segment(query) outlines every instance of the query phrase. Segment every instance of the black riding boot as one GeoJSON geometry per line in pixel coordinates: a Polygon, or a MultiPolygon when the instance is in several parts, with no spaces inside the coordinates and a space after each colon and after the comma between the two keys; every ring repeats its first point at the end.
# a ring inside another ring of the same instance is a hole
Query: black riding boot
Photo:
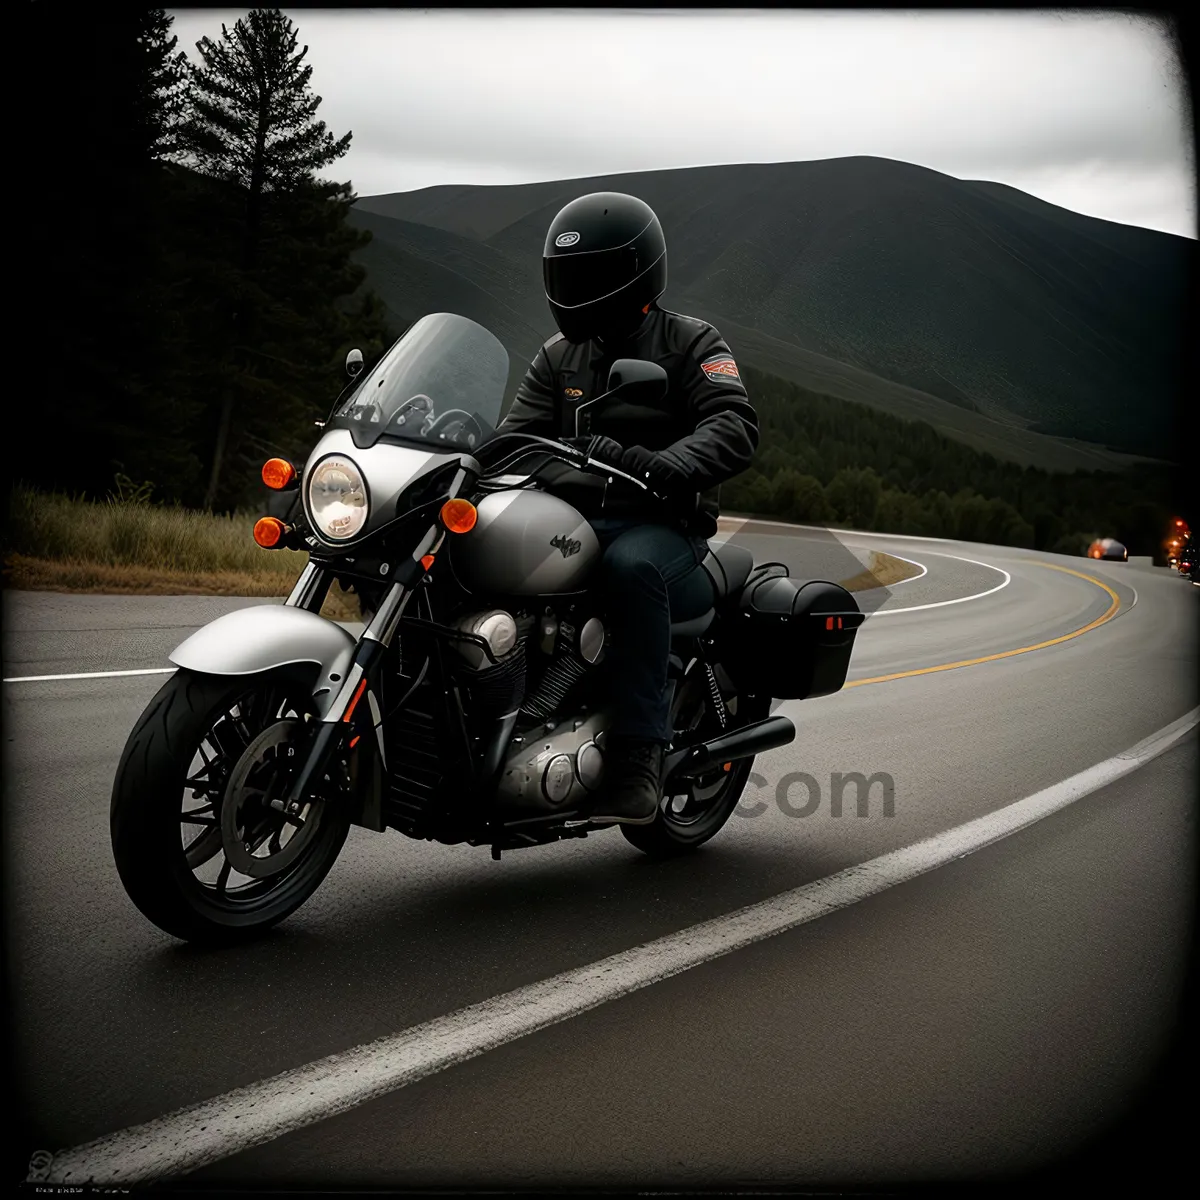
{"type": "Polygon", "coordinates": [[[664,749],[660,742],[637,738],[610,736],[604,749],[604,774],[602,787],[591,807],[589,819],[594,822],[615,822],[633,824],[650,824],[655,818],[660,798],[664,757],[664,749]]]}

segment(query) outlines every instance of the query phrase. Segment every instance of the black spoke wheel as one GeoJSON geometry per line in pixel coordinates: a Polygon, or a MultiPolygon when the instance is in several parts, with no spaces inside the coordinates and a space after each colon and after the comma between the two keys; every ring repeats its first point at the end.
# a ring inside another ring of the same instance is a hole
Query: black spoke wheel
{"type": "Polygon", "coordinates": [[[335,861],[349,828],[346,764],[336,760],[317,791],[295,815],[282,812],[270,802],[287,793],[313,716],[310,671],[290,668],[241,678],[217,677],[180,670],[165,684],[143,714],[128,741],[115,779],[110,814],[110,830],[117,869],[128,894],[145,916],[168,933],[185,940],[217,943],[245,940],[283,920],[311,895],[335,861]]]}
{"type": "MultiPolygon", "coordinates": [[[[753,768],[754,757],[737,760],[679,784],[669,786],[660,801],[658,814],[651,825],[620,825],[623,834],[630,843],[653,857],[664,858],[692,851],[714,836],[727,822],[740,799],[753,768]]],[[[735,712],[726,712],[726,723],[722,725],[711,701],[705,666],[698,661],[680,686],[672,717],[675,746],[694,744],[761,718],[760,705],[754,697],[736,697],[735,712]]]]}

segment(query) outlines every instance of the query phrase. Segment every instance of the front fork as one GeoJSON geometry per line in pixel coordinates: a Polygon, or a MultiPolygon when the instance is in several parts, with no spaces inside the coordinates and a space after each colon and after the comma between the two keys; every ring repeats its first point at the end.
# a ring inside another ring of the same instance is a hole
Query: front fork
{"type": "MultiPolygon", "coordinates": [[[[383,758],[381,715],[373,695],[379,666],[394,638],[401,618],[425,571],[421,558],[437,552],[446,533],[438,524],[427,531],[410,558],[403,559],[389,575],[390,585],[360,640],[343,680],[331,675],[328,680],[341,686],[326,707],[288,793],[269,802],[275,809],[296,816],[344,739],[357,706],[366,697],[371,706],[374,726],[383,758]]],[[[285,603],[315,611],[321,607],[333,578],[329,568],[308,563],[285,603]]]]}

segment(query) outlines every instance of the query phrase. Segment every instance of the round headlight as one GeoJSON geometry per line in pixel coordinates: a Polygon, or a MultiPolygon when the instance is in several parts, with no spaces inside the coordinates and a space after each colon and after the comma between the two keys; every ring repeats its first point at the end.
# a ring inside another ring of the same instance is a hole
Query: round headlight
{"type": "Polygon", "coordinates": [[[359,469],[350,459],[338,456],[332,456],[322,460],[313,471],[308,484],[308,503],[316,529],[321,535],[333,540],[345,540],[358,534],[366,524],[369,508],[365,482],[359,469]]]}

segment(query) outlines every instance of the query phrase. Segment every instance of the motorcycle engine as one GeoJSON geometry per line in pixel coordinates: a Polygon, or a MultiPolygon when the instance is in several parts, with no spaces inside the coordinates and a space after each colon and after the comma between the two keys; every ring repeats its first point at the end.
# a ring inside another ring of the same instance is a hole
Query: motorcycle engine
{"type": "Polygon", "coordinates": [[[603,775],[604,717],[596,714],[571,717],[515,737],[503,770],[497,793],[498,800],[503,806],[538,813],[569,811],[599,786],[603,775]]]}
{"type": "Polygon", "coordinates": [[[580,701],[585,679],[603,659],[607,633],[599,617],[589,617],[580,624],[549,609],[539,615],[523,611],[515,616],[503,610],[493,609],[463,617],[456,623],[459,629],[485,639],[499,663],[490,663],[477,644],[465,642],[458,647],[466,665],[468,684],[475,703],[498,715],[520,705],[515,735],[502,771],[497,800],[504,806],[539,812],[568,811],[599,785],[603,768],[604,717],[598,713],[588,713],[580,701]]]}
{"type": "Polygon", "coordinates": [[[579,629],[572,621],[548,611],[538,622],[538,649],[547,661],[536,686],[526,698],[521,707],[522,722],[544,722],[562,716],[578,684],[588,672],[602,660],[606,637],[604,625],[597,617],[589,617],[579,629]]]}

